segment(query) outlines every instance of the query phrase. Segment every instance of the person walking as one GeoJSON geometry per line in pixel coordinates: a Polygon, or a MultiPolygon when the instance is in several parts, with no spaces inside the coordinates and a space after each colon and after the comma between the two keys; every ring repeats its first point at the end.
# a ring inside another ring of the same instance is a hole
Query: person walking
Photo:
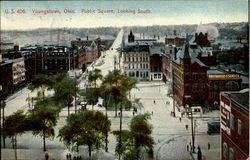
{"type": "Polygon", "coordinates": [[[202,160],[202,153],[200,147],[198,146],[197,159],[198,160],[202,160]]]}
{"type": "Polygon", "coordinates": [[[180,123],[181,121],[181,117],[179,117],[180,123]]]}
{"type": "Polygon", "coordinates": [[[187,151],[189,151],[189,145],[187,143],[187,151]]]}
{"type": "Polygon", "coordinates": [[[49,156],[47,152],[45,154],[45,160],[48,160],[49,158],[49,156]]]}
{"type": "Polygon", "coordinates": [[[69,152],[69,160],[71,160],[71,154],[69,152]]]}
{"type": "Polygon", "coordinates": [[[208,150],[210,150],[210,143],[208,141],[208,150]]]}
{"type": "Polygon", "coordinates": [[[67,152],[66,157],[66,159],[69,160],[69,156],[67,152]]]}
{"type": "Polygon", "coordinates": [[[154,103],[155,105],[155,100],[153,101],[154,103]]]}
{"type": "Polygon", "coordinates": [[[188,130],[188,125],[184,125],[186,126],[186,130],[188,130]]]}

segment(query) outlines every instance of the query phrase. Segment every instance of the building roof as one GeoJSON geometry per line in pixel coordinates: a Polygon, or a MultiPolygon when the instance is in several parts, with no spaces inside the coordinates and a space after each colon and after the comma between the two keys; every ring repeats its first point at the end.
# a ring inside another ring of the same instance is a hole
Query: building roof
{"type": "Polygon", "coordinates": [[[157,54],[161,55],[164,51],[165,47],[163,46],[156,46],[152,45],[154,46],[150,46],[150,54],[152,55],[157,54]]]}
{"type": "Polygon", "coordinates": [[[244,89],[244,90],[237,92],[224,92],[224,94],[228,96],[231,99],[242,106],[248,110],[249,110],[249,89],[244,89]]]}
{"type": "Polygon", "coordinates": [[[202,53],[202,51],[201,47],[198,46],[198,47],[194,49],[192,48],[188,45],[183,45],[182,49],[179,50],[176,55],[177,58],[174,60],[173,61],[178,64],[180,64],[180,59],[187,58],[189,58],[190,56],[191,62],[192,63],[197,63],[201,66],[206,67],[206,65],[196,57],[199,55],[197,54],[202,53]]]}
{"type": "Polygon", "coordinates": [[[224,74],[226,72],[216,69],[209,69],[208,71],[207,69],[207,74],[224,74]]]}

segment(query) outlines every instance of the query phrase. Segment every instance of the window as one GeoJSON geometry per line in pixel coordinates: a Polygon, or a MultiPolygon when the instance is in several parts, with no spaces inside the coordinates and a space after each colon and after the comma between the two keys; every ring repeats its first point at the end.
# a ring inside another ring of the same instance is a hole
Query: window
{"type": "Polygon", "coordinates": [[[233,81],[230,81],[226,83],[226,88],[230,90],[235,90],[239,89],[239,84],[237,82],[233,81]]]}
{"type": "Polygon", "coordinates": [[[185,73],[185,80],[189,80],[189,73],[185,73]]]}
{"type": "Polygon", "coordinates": [[[231,112],[230,115],[230,129],[234,129],[234,116],[231,112]]]}
{"type": "Polygon", "coordinates": [[[218,81],[215,81],[214,84],[214,89],[217,90],[218,88],[218,81]]]}
{"type": "Polygon", "coordinates": [[[219,81],[219,87],[221,90],[224,89],[224,85],[223,81],[219,81]]]}
{"type": "Polygon", "coordinates": [[[241,135],[242,135],[242,123],[240,119],[238,119],[238,134],[241,135]]]}
{"type": "Polygon", "coordinates": [[[209,83],[209,89],[212,89],[213,87],[213,82],[211,80],[209,83]]]}
{"type": "Polygon", "coordinates": [[[234,157],[234,152],[233,148],[230,147],[229,158],[229,160],[235,160],[234,157]]]}
{"type": "Polygon", "coordinates": [[[193,89],[191,90],[195,91],[198,91],[198,83],[194,83],[193,85],[193,89]]]}
{"type": "Polygon", "coordinates": [[[198,80],[198,74],[197,73],[193,73],[193,80],[198,80]]]}
{"type": "Polygon", "coordinates": [[[202,79],[205,80],[206,80],[206,73],[202,73],[202,79]]]}
{"type": "Polygon", "coordinates": [[[227,143],[224,142],[223,145],[223,157],[226,158],[228,153],[228,148],[227,143]]]}

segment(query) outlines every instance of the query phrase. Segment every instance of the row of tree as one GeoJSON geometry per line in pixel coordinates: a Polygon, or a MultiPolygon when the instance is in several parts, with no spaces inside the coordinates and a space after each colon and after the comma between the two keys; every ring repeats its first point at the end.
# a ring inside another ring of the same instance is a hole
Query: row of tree
{"type": "Polygon", "coordinates": [[[78,147],[82,145],[88,146],[89,154],[91,158],[91,152],[95,149],[101,149],[105,141],[105,150],[108,151],[108,133],[110,132],[111,124],[110,120],[108,120],[107,111],[108,106],[112,104],[115,106],[115,115],[117,116],[118,105],[120,108],[120,130],[112,132],[119,137],[116,150],[119,155],[119,160],[122,155],[124,159],[128,159],[127,157],[131,157],[130,159],[139,159],[139,152],[142,146],[152,151],[153,144],[153,140],[150,135],[152,131],[152,127],[147,120],[151,116],[147,115],[141,115],[133,118],[130,127],[130,131],[122,131],[122,112],[124,107],[128,104],[130,92],[136,85],[136,81],[122,74],[120,70],[115,70],[104,77],[102,75],[100,70],[96,69],[89,73],[88,80],[89,81],[87,89],[83,90],[79,90],[76,86],[76,82],[63,74],[53,76],[41,75],[36,75],[29,86],[29,89],[34,90],[38,90],[38,95],[34,99],[35,103],[34,108],[25,113],[22,111],[18,111],[6,118],[6,125],[3,129],[5,135],[11,138],[13,143],[13,147],[15,150],[15,155],[17,160],[17,135],[30,131],[35,135],[40,135],[43,139],[43,148],[46,152],[46,138],[53,137],[55,136],[54,127],[56,126],[60,111],[66,106],[68,106],[68,116],[66,121],[66,125],[62,127],[59,131],[58,137],[68,146],[74,148],[78,151],[78,147]],[[98,111],[92,111],[76,112],[70,115],[70,107],[74,98],[79,94],[89,99],[93,99],[97,100],[99,97],[103,98],[106,109],[106,115],[98,111]],[[45,93],[48,90],[54,90],[54,95],[47,97],[45,93]]]}

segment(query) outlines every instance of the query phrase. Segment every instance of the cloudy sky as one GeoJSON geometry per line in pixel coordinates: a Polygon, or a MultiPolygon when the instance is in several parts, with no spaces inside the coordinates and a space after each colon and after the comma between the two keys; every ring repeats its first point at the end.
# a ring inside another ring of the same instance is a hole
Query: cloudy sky
{"type": "Polygon", "coordinates": [[[248,4],[247,0],[211,0],[209,1],[193,0],[188,1],[172,0],[166,1],[119,1],[121,2],[113,1],[55,1],[1,1],[1,30],[14,29],[20,29],[24,30],[28,29],[43,28],[73,27],[77,28],[88,27],[125,26],[140,25],[142,26],[149,25],[189,24],[195,24],[217,22],[244,22],[248,21],[248,4]],[[133,11],[138,9],[151,11],[149,13],[143,14],[135,13],[137,14],[129,13],[118,13],[118,10],[128,10],[133,11]],[[39,13],[34,14],[33,10],[57,10],[62,13],[47,14],[39,13]],[[98,13],[98,9],[103,10],[114,10],[114,13],[105,13],[107,14],[98,13]],[[89,10],[87,9],[95,10],[95,13],[83,13],[82,10],[89,10]],[[64,13],[64,9],[74,10],[76,13],[64,13]],[[19,14],[15,12],[19,10],[19,14]],[[25,9],[25,13],[21,12],[25,9]],[[11,13],[13,10],[15,13],[11,13]]]}

